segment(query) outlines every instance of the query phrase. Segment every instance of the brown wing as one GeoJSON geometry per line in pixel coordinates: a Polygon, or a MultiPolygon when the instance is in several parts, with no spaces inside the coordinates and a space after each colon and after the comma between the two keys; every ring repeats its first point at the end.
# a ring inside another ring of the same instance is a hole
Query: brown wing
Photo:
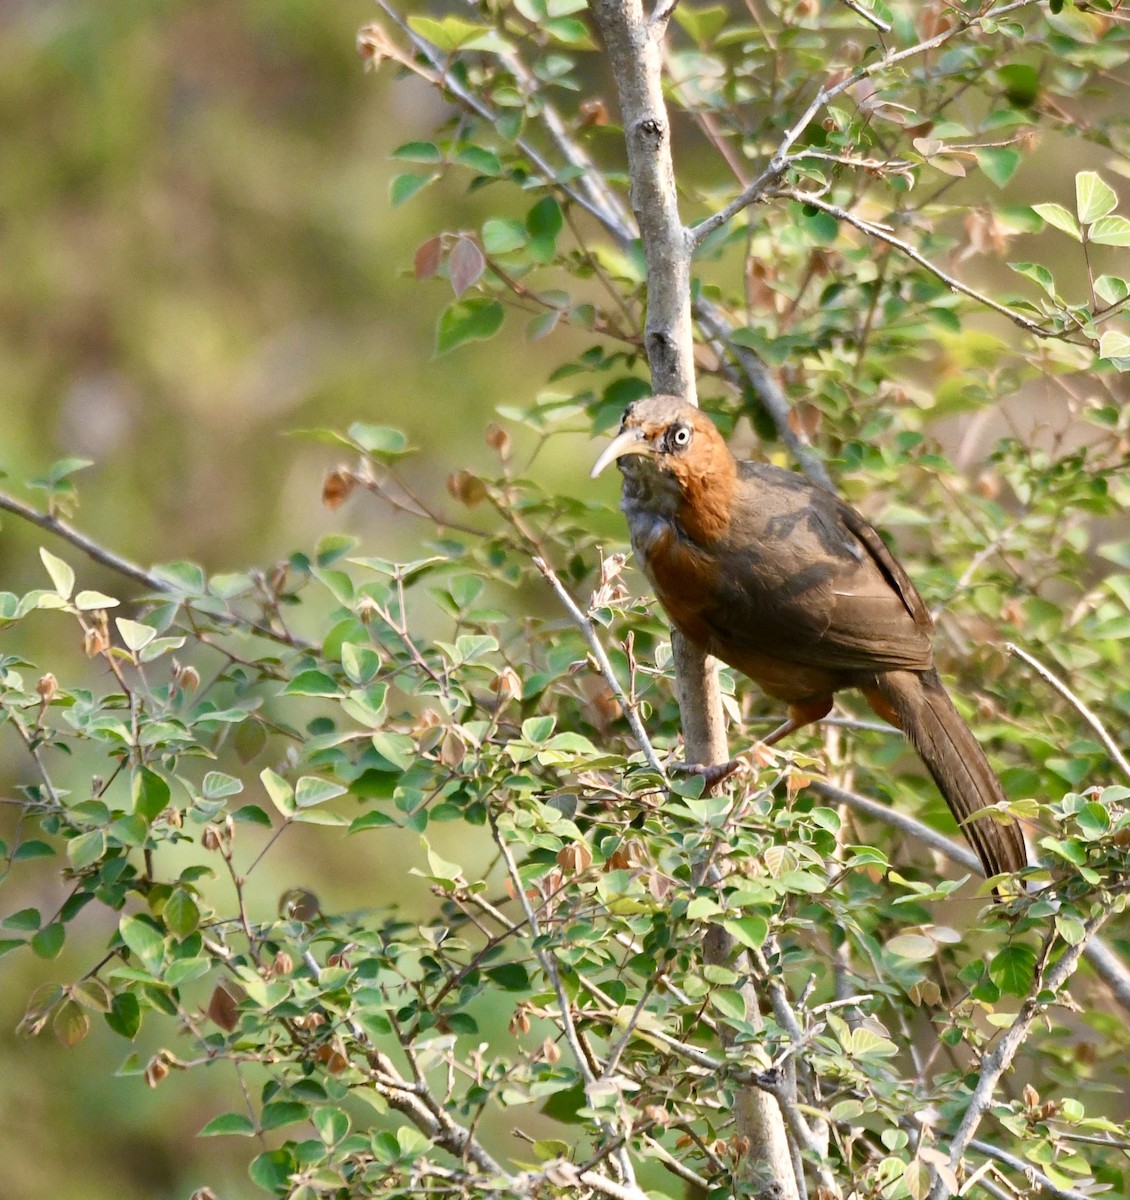
{"type": "Polygon", "coordinates": [[[714,602],[701,614],[718,646],[729,646],[728,661],[745,653],[832,671],[856,672],[895,669],[925,670],[933,664],[930,616],[908,576],[875,531],[858,513],[829,492],[787,471],[761,464],[741,463],[741,481],[727,534],[711,551],[719,556],[721,569],[714,602]]]}

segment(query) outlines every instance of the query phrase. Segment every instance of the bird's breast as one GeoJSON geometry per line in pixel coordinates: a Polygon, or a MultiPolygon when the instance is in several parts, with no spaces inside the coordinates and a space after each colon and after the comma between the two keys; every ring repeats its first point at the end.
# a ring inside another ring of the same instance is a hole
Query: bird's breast
{"type": "Polygon", "coordinates": [[[629,521],[632,546],[638,561],[655,589],[658,598],[674,624],[691,641],[708,649],[713,639],[706,616],[718,587],[717,561],[684,536],[673,521],[652,513],[641,513],[629,521]]]}

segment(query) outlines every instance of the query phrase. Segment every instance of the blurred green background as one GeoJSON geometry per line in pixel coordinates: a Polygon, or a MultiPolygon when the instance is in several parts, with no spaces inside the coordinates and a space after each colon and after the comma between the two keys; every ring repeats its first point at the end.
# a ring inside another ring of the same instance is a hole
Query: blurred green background
{"type": "MultiPolygon", "coordinates": [[[[372,554],[412,556],[424,531],[362,496],[337,513],[320,504],[321,480],[338,452],[285,434],[295,428],[373,421],[400,426],[423,451],[412,467],[421,490],[441,496],[447,471],[496,461],[481,439],[496,403],[527,403],[546,377],[545,352],[524,342],[519,323],[484,348],[472,345],[447,358],[434,357],[434,318],[452,296],[447,282],[416,283],[411,271],[414,248],[441,230],[475,224],[462,180],[442,180],[410,206],[389,204],[390,149],[429,132],[444,111],[423,84],[396,80],[394,68],[367,75],[355,51],[355,32],[375,15],[365,0],[109,0],[0,2],[0,378],[0,486],[36,503],[23,484],[68,454],[96,460],[76,478],[82,501],[73,522],[103,544],[140,561],[192,558],[211,572],[265,567],[332,530],[352,527],[372,554]]],[[[259,1194],[245,1175],[256,1148],[239,1138],[194,1138],[210,1117],[240,1103],[232,1069],[173,1074],[153,1096],[139,1078],[112,1077],[130,1047],[102,1027],[72,1052],[49,1035],[23,1042],[13,1032],[34,986],[90,968],[75,946],[84,925],[103,945],[108,914],[90,915],[54,963],[15,953],[0,963],[0,1128],[4,1128],[4,1200],[76,1196],[86,1200],[182,1197],[207,1184],[224,1200],[259,1194]]],[[[330,830],[321,860],[308,840],[298,867],[283,854],[273,866],[278,892],[297,882],[317,889],[327,910],[400,900],[410,913],[428,897],[425,885],[371,862],[372,844],[347,846],[330,830]]],[[[76,565],[83,585],[122,594],[123,582],[38,531],[7,517],[0,528],[0,589],[22,592],[45,581],[35,548],[43,543],[76,565]]],[[[0,632],[0,653],[22,652],[72,671],[87,670],[78,644],[29,646],[24,632],[18,648],[0,632]]],[[[5,739],[0,795],[28,779],[24,757],[5,739]]],[[[543,468],[582,478],[587,456],[543,457],[543,468]]],[[[28,894],[18,901],[53,910],[64,895],[28,894]]],[[[163,1043],[145,1040],[173,1029],[142,1031],[141,1060],[163,1043]]],[[[34,623],[44,640],[61,628],[51,620],[34,623]]]]}

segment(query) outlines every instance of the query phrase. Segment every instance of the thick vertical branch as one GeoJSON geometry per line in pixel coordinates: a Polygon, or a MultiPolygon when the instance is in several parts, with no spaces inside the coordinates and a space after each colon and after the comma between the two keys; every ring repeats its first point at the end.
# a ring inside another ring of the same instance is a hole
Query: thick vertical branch
{"type": "MultiPolygon", "coordinates": [[[[639,0],[590,0],[590,7],[600,31],[616,82],[628,154],[632,205],[640,231],[647,267],[648,303],[645,338],[654,391],[696,401],[690,283],[693,240],[679,215],[668,116],[662,90],[662,39],[673,5],[663,4],[649,21],[639,0]]],[[[799,1200],[804,1187],[795,1170],[780,1106],[774,1098],[750,1087],[737,1096],[734,1115],[737,1132],[746,1143],[745,1173],[759,1196],[776,1200],[799,1200]]],[[[687,760],[714,764],[728,758],[717,666],[676,633],[673,637],[677,687],[687,760]]],[[[735,951],[731,937],[719,926],[709,929],[704,950],[707,962],[727,962],[735,951]]],[[[757,1012],[757,997],[751,993],[746,1000],[752,1015],[757,1012]]]]}
{"type": "Polygon", "coordinates": [[[697,404],[690,299],[690,266],[693,249],[692,237],[682,222],[678,210],[668,116],[662,92],[662,38],[665,22],[647,20],[640,0],[593,0],[591,7],[613,67],[627,147],[632,206],[640,230],[647,265],[648,307],[645,336],[654,392],[680,396],[697,404]]]}
{"type": "MultiPolygon", "coordinates": [[[[662,38],[666,21],[647,19],[640,0],[593,0],[591,7],[614,72],[625,134],[631,183],[631,201],[641,235],[647,266],[648,304],[645,337],[654,392],[679,396],[697,404],[690,295],[692,237],[680,219],[675,183],[669,120],[662,91],[662,38]]],[[[728,756],[716,665],[675,632],[673,639],[678,694],[687,759],[702,763],[724,762],[728,756]]]]}

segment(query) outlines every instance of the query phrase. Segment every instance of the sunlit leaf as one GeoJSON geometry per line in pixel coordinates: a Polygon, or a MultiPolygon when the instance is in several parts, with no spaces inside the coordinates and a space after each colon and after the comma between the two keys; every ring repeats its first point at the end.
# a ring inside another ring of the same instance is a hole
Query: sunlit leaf
{"type": "Polygon", "coordinates": [[[1094,171],[1081,171],[1075,175],[1076,209],[1079,221],[1083,225],[1088,225],[1111,212],[1117,207],[1117,196],[1113,189],[1094,171]]]}

